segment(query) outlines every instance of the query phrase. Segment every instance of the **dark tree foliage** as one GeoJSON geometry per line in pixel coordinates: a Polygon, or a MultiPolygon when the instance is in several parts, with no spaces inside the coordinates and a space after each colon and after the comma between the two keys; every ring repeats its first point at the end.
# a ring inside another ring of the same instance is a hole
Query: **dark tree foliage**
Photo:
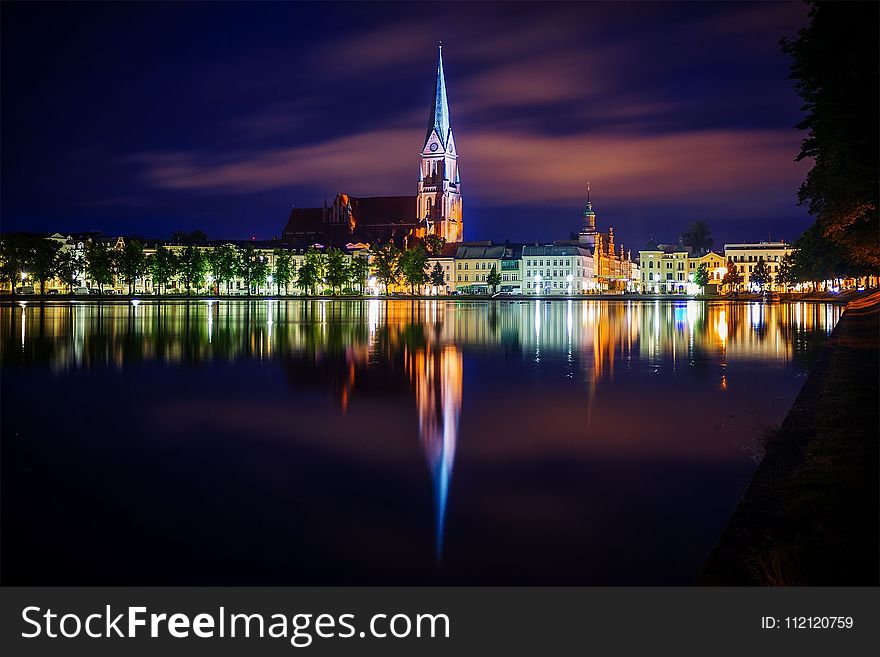
{"type": "Polygon", "coordinates": [[[432,256],[440,256],[446,243],[446,238],[432,234],[426,236],[424,242],[425,248],[428,254],[432,256]]]}
{"type": "Polygon", "coordinates": [[[808,281],[817,284],[821,281],[847,276],[859,274],[861,267],[853,264],[844,248],[838,243],[824,236],[818,223],[814,223],[793,245],[795,249],[792,259],[790,276],[793,281],[801,282],[808,281]]]}
{"type": "Polygon", "coordinates": [[[708,224],[704,221],[693,221],[681,237],[683,245],[692,247],[693,253],[697,254],[709,251],[714,243],[708,224]]]}
{"type": "Polygon", "coordinates": [[[442,287],[445,285],[445,276],[444,271],[442,266],[439,262],[435,262],[434,266],[431,270],[430,275],[430,282],[433,286],[442,287]]]}
{"type": "Polygon", "coordinates": [[[173,234],[172,239],[175,242],[185,245],[203,245],[207,243],[208,238],[206,233],[200,229],[189,233],[182,231],[177,231],[173,234]]]}
{"type": "Polygon", "coordinates": [[[402,252],[398,260],[399,270],[405,281],[410,287],[410,293],[415,294],[416,289],[425,284],[429,278],[427,271],[428,261],[428,255],[424,247],[418,245],[402,252]]]}
{"type": "Polygon", "coordinates": [[[697,269],[695,273],[694,280],[694,284],[702,289],[705,289],[709,282],[709,274],[708,267],[706,263],[701,263],[697,269]]]}
{"type": "Polygon", "coordinates": [[[60,248],[60,244],[51,240],[39,238],[34,238],[31,249],[31,266],[33,277],[39,282],[41,295],[45,293],[45,282],[57,276],[57,261],[60,248]]]}
{"type": "Polygon", "coordinates": [[[128,287],[128,293],[132,295],[132,290],[136,279],[141,277],[147,272],[148,264],[144,251],[144,245],[140,242],[136,240],[129,240],[123,249],[115,254],[116,258],[116,267],[118,271],[124,279],[128,287]]]}
{"type": "Polygon", "coordinates": [[[486,279],[487,284],[491,289],[493,293],[496,291],[498,285],[500,285],[502,281],[502,276],[496,269],[495,265],[493,265],[486,279]]]}
{"type": "Polygon", "coordinates": [[[735,292],[738,285],[742,282],[742,277],[732,259],[728,258],[726,265],[726,272],[722,280],[722,284],[728,288],[728,292],[735,292]]]}
{"type": "Polygon", "coordinates": [[[761,258],[754,267],[750,277],[752,283],[758,285],[762,293],[766,287],[772,284],[773,280],[772,274],[765,260],[761,258]]]}
{"type": "Polygon", "coordinates": [[[878,248],[880,177],[878,170],[878,128],[880,121],[878,110],[878,22],[880,18],[880,2],[810,2],[809,25],[800,31],[794,40],[783,39],[780,44],[784,52],[791,57],[791,78],[802,101],[805,118],[797,127],[807,132],[796,160],[813,159],[814,163],[798,193],[800,203],[806,205],[819,227],[819,235],[832,241],[840,247],[847,261],[876,271],[880,263],[880,252],[878,248]]]}

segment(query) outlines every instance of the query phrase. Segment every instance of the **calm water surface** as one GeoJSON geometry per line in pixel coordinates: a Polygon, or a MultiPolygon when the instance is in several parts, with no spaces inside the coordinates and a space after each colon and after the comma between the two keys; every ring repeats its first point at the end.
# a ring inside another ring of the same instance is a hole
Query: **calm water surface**
{"type": "Polygon", "coordinates": [[[686,584],[693,581],[742,493],[761,454],[761,434],[782,421],[841,310],[835,306],[684,302],[508,301],[199,301],[185,303],[33,303],[0,308],[0,360],[2,375],[2,562],[5,584],[686,584]]]}

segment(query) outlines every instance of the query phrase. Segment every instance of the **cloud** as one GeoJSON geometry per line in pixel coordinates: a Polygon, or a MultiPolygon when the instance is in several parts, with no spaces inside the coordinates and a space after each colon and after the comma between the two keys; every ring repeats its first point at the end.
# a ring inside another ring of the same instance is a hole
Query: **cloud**
{"type": "MultiPolygon", "coordinates": [[[[459,134],[464,188],[471,198],[499,205],[561,202],[581,198],[587,178],[604,197],[661,202],[704,201],[716,198],[720,201],[793,189],[802,178],[804,166],[791,162],[799,137],[789,131],[747,130],[708,130],[651,135],[619,134],[546,135],[525,131],[487,131],[459,134]]],[[[308,187],[366,195],[414,193],[421,131],[398,129],[356,134],[308,146],[208,155],[193,152],[140,154],[135,161],[144,167],[146,180],[156,188],[230,194],[308,187]]],[[[303,199],[300,204],[307,205],[315,199],[303,199]]]]}
{"type": "MultiPolygon", "coordinates": [[[[692,17],[684,11],[658,31],[654,22],[668,11],[648,4],[632,15],[606,4],[590,5],[591,21],[583,21],[583,8],[557,4],[542,15],[517,6],[508,16],[492,11],[492,20],[480,20],[481,8],[452,35],[446,63],[453,117],[467,202],[500,206],[567,203],[581,199],[587,178],[602,197],[634,204],[658,203],[738,205],[760,214],[761,200],[790,199],[809,163],[793,164],[800,136],[787,125],[778,128],[744,127],[763,124],[753,110],[763,102],[729,80],[705,81],[699,59],[710,38],[729,45],[750,42],[749,48],[776,48],[774,34],[782,32],[804,12],[784,3],[705,10],[692,17]],[[711,92],[693,94],[684,82],[717,87],[711,92]],[[695,66],[701,75],[687,77],[695,66]]],[[[304,67],[318,71],[334,91],[278,101],[222,124],[217,140],[200,150],[142,152],[131,158],[151,188],[220,195],[245,194],[290,189],[292,204],[315,205],[323,195],[343,191],[358,195],[414,194],[425,109],[414,104],[392,105],[357,133],[318,139],[313,135],[329,133],[321,103],[337,102],[339,89],[362,90],[365,80],[375,80],[374,96],[398,85],[402,72],[413,70],[414,61],[425,62],[426,78],[433,76],[433,44],[443,27],[404,12],[398,22],[334,38],[311,50],[304,67]]]]}

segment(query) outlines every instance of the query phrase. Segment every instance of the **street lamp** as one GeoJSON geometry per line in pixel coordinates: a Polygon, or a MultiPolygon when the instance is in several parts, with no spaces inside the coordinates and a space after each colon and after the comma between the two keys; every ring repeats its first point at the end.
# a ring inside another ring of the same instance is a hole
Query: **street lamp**
{"type": "Polygon", "coordinates": [[[540,274],[536,274],[534,277],[536,290],[535,295],[540,294],[539,290],[540,288],[540,284],[542,280],[542,278],[540,274]]]}

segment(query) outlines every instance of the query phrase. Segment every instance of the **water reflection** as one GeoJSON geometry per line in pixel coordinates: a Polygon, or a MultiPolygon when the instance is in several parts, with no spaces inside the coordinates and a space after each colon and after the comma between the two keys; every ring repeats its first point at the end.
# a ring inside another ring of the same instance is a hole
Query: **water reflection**
{"type": "MultiPolygon", "coordinates": [[[[530,400],[550,433],[567,420],[553,410],[558,388],[543,388],[545,377],[559,373],[578,387],[586,410],[584,430],[602,432],[606,424],[593,428],[594,407],[599,389],[638,370],[641,378],[617,389],[623,414],[615,410],[615,424],[626,424],[626,408],[652,408],[653,398],[662,399],[661,407],[679,411],[690,404],[688,391],[675,389],[680,370],[696,370],[712,389],[725,395],[739,375],[735,363],[776,365],[809,360],[839,318],[839,307],[805,303],[786,305],[679,302],[515,301],[495,303],[440,301],[413,302],[370,299],[359,302],[309,301],[199,301],[175,303],[46,303],[0,308],[0,362],[6,372],[46,369],[58,377],[91,370],[123,369],[152,364],[195,368],[211,362],[262,362],[280,365],[290,386],[328,393],[343,416],[360,397],[381,393],[406,402],[417,414],[419,444],[425,458],[433,492],[435,561],[443,562],[454,467],[463,411],[481,392],[466,394],[466,356],[500,355],[493,363],[518,363],[514,378],[505,381],[500,396],[530,400]]],[[[486,409],[504,423],[505,408],[486,409]]],[[[645,411],[644,427],[651,427],[653,410],[645,411]]],[[[616,406],[606,403],[604,418],[616,406]]],[[[544,440],[544,435],[531,434],[533,440],[544,440]]]]}

